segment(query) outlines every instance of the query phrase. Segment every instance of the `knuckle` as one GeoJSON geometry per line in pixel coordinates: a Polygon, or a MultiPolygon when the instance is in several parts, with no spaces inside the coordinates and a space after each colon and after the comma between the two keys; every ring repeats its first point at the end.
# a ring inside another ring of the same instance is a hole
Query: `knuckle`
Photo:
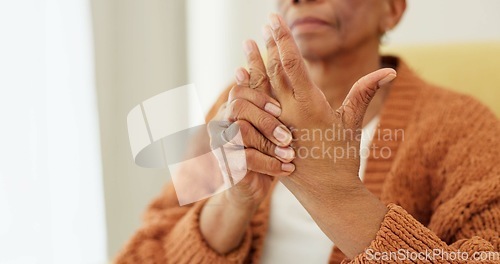
{"type": "Polygon", "coordinates": [[[267,84],[269,80],[267,74],[265,74],[262,72],[256,70],[252,72],[249,85],[251,89],[252,88],[258,88],[263,86],[267,84]]]}
{"type": "Polygon", "coordinates": [[[282,42],[286,41],[290,39],[290,35],[284,30],[281,28],[279,28],[279,29],[275,31],[276,35],[276,42],[282,42]]]}
{"type": "Polygon", "coordinates": [[[378,89],[379,88],[378,83],[374,83],[371,81],[370,80],[368,76],[364,76],[356,82],[356,87],[358,87],[359,91],[363,93],[365,98],[366,96],[369,101],[374,96],[378,89]]]}
{"type": "Polygon", "coordinates": [[[240,93],[242,92],[242,87],[237,85],[232,87],[229,93],[229,98],[231,101],[235,99],[240,97],[240,93]]]}
{"type": "Polygon", "coordinates": [[[274,158],[268,158],[270,159],[266,162],[265,163],[265,170],[271,173],[276,173],[281,171],[280,166],[281,168],[281,162],[274,158]]]}
{"type": "Polygon", "coordinates": [[[266,99],[265,94],[252,89],[250,89],[246,87],[237,86],[237,87],[232,88],[229,95],[230,100],[233,101],[239,99],[243,100],[247,100],[252,103],[260,107],[263,107],[266,101],[266,99]]]}
{"type": "Polygon", "coordinates": [[[251,65],[254,64],[258,63],[258,61],[259,61],[261,57],[260,58],[259,52],[250,52],[248,56],[248,60],[251,65]]]}
{"type": "Polygon", "coordinates": [[[247,105],[246,104],[246,100],[241,100],[243,99],[236,98],[230,103],[228,109],[230,121],[235,121],[239,119],[242,115],[243,111],[244,112],[247,105]]]}
{"type": "MultiPolygon", "coordinates": [[[[351,98],[351,102],[355,104],[357,106],[366,106],[370,103],[371,99],[371,95],[367,92],[363,90],[358,88],[354,94],[353,98],[351,98]]],[[[359,81],[355,84],[358,85],[359,85],[359,81]]]]}
{"type": "Polygon", "coordinates": [[[260,92],[257,92],[253,98],[253,102],[256,106],[262,110],[264,110],[267,102],[271,102],[272,101],[271,97],[264,93],[260,92]]]}
{"type": "Polygon", "coordinates": [[[274,40],[267,40],[269,41],[265,41],[265,45],[267,50],[269,51],[275,48],[275,45],[274,40]]]}
{"type": "Polygon", "coordinates": [[[270,58],[268,64],[267,73],[270,78],[272,78],[282,73],[281,60],[278,58],[270,58]]]}
{"type": "Polygon", "coordinates": [[[250,142],[249,138],[250,139],[253,133],[252,132],[252,127],[250,123],[244,120],[239,120],[232,124],[236,127],[234,128],[236,136],[238,132],[239,132],[243,141],[243,144],[247,147],[250,142]]]}
{"type": "Polygon", "coordinates": [[[276,146],[269,140],[262,136],[260,138],[260,142],[259,147],[260,145],[260,150],[270,155],[274,155],[274,150],[276,146]]]}
{"type": "Polygon", "coordinates": [[[248,133],[251,126],[249,122],[245,120],[238,120],[234,122],[233,125],[237,127],[235,128],[240,130],[242,134],[246,134],[248,133]]]}
{"type": "Polygon", "coordinates": [[[235,110],[241,110],[245,108],[246,106],[246,100],[240,99],[242,98],[238,98],[232,101],[232,105],[235,110]]]}
{"type": "Polygon", "coordinates": [[[365,106],[369,105],[370,102],[372,97],[369,93],[361,91],[359,96],[360,100],[365,106]]]}
{"type": "Polygon", "coordinates": [[[288,70],[292,73],[296,70],[300,62],[299,60],[300,59],[295,56],[289,53],[287,54],[290,56],[284,55],[283,58],[282,63],[284,68],[288,70]]]}
{"type": "Polygon", "coordinates": [[[258,119],[259,121],[258,126],[261,131],[270,133],[271,135],[272,133],[272,132],[275,128],[277,125],[274,117],[270,117],[268,114],[264,114],[258,119]]]}

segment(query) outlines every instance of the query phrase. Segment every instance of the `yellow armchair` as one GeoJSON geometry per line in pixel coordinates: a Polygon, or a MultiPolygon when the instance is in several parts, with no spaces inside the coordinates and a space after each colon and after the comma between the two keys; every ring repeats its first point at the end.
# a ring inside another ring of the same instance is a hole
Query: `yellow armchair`
{"type": "Polygon", "coordinates": [[[405,60],[419,75],[429,82],[452,90],[471,95],[478,99],[488,106],[500,117],[500,42],[494,42],[492,43],[445,44],[409,46],[398,46],[382,47],[382,54],[394,54],[399,56],[405,60]]]}

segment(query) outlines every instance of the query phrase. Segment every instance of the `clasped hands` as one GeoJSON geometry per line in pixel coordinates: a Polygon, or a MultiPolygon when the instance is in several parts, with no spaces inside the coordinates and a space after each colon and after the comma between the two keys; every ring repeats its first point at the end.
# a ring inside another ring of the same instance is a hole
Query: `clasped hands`
{"type": "Polygon", "coordinates": [[[231,89],[227,103],[219,112],[215,120],[223,120],[231,124],[222,133],[232,135],[238,130],[241,134],[247,162],[247,175],[234,187],[227,192],[227,200],[242,208],[256,208],[265,198],[270,188],[273,177],[277,177],[297,198],[310,214],[325,234],[349,256],[355,256],[372,240],[386,211],[385,206],[365,188],[358,176],[359,166],[359,152],[344,155],[333,160],[329,155],[311,155],[311,151],[318,148],[334,149],[338,148],[349,149],[351,145],[359,150],[359,142],[363,119],[368,105],[379,87],[393,80],[397,73],[392,69],[381,69],[364,76],[355,83],[339,109],[332,109],[321,90],[313,83],[299,50],[288,27],[281,17],[271,14],[270,25],[265,27],[263,33],[266,43],[268,58],[266,67],[255,41],[246,41],[244,49],[247,56],[249,70],[239,69],[236,73],[237,85],[231,89]],[[334,129],[340,135],[350,135],[326,141],[322,136],[311,137],[314,131],[319,132],[334,129]],[[373,221],[355,221],[359,217],[370,217],[373,221]],[[297,150],[303,150],[304,155],[298,155],[297,150]]]}

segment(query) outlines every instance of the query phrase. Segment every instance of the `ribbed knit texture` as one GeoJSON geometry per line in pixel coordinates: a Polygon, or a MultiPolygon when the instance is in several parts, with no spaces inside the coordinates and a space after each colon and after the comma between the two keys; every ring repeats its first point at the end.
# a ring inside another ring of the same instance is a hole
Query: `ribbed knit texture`
{"type": "MultiPolygon", "coordinates": [[[[372,142],[374,148],[368,160],[364,182],[366,187],[388,205],[388,211],[375,238],[367,249],[373,252],[394,252],[405,249],[410,252],[440,249],[446,251],[476,252],[483,251],[500,251],[500,120],[488,109],[470,97],[438,88],[419,79],[403,62],[392,56],[383,58],[397,64],[398,77],[394,82],[381,113],[380,127],[372,142]]],[[[169,184],[161,195],[149,206],[144,223],[117,258],[117,263],[259,263],[269,220],[270,196],[263,202],[255,215],[239,248],[226,255],[218,255],[203,240],[198,223],[199,214],[204,202],[179,208],[173,187],[169,184]]],[[[330,263],[349,262],[338,248],[334,247],[330,259],[330,263]]],[[[207,118],[211,118],[229,94],[227,89],[212,109],[207,118]]],[[[355,263],[370,262],[366,253],[362,253],[351,261],[355,263]]],[[[450,263],[443,260],[434,262],[450,263]]]]}

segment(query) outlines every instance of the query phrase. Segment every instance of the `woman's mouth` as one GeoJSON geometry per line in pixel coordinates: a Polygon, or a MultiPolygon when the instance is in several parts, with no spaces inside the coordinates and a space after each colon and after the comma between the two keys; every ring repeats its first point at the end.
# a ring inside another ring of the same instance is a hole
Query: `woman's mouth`
{"type": "Polygon", "coordinates": [[[290,27],[293,33],[304,33],[308,32],[315,31],[322,28],[331,26],[331,24],[325,21],[318,18],[312,17],[303,17],[305,18],[301,18],[294,20],[290,27]]]}

